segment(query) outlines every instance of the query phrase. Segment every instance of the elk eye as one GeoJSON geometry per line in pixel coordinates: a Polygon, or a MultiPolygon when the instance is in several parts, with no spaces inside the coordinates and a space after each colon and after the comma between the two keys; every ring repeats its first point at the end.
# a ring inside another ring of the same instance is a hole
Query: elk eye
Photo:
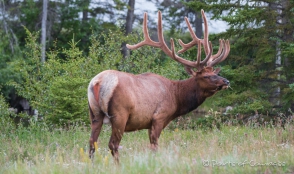
{"type": "Polygon", "coordinates": [[[204,76],[205,80],[206,79],[210,78],[210,76],[204,76]]]}
{"type": "Polygon", "coordinates": [[[217,78],[217,77],[218,76],[214,75],[210,77],[214,80],[218,79],[217,78]]]}

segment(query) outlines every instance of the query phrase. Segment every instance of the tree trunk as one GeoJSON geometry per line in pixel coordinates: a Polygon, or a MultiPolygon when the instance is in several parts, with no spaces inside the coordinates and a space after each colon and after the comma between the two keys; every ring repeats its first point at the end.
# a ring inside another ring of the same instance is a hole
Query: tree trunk
{"type": "MultiPolygon", "coordinates": [[[[288,0],[281,0],[281,5],[283,10],[281,13],[281,25],[283,25],[282,37],[281,37],[283,42],[287,44],[286,45],[290,44],[294,42],[294,30],[293,25],[290,18],[291,18],[291,9],[293,8],[293,4],[291,8],[291,2],[288,0]]],[[[288,71],[289,68],[292,67],[291,64],[292,61],[290,61],[291,57],[291,56],[288,55],[286,56],[287,55],[283,56],[283,65],[285,69],[283,70],[288,71]]],[[[294,79],[293,76],[286,75],[287,79],[286,78],[286,83],[289,84],[293,83],[294,79]]],[[[294,102],[292,99],[290,106],[290,107],[293,112],[294,106],[294,102]]]]}
{"type": "Polygon", "coordinates": [[[87,28],[88,30],[87,24],[89,19],[88,12],[89,14],[89,10],[90,0],[84,0],[83,3],[82,21],[82,25],[80,29],[82,33],[84,33],[83,37],[81,38],[81,42],[84,46],[89,40],[89,35],[86,33],[88,33],[87,28]]]}
{"type": "Polygon", "coordinates": [[[43,6],[42,21],[42,27],[41,32],[42,30],[41,41],[41,47],[42,45],[41,52],[41,62],[43,63],[45,62],[45,58],[46,44],[46,30],[47,14],[48,0],[43,0],[43,6]]]}
{"type": "MultiPolygon", "coordinates": [[[[280,81],[283,67],[284,65],[285,67],[289,66],[289,58],[282,55],[282,52],[281,43],[289,43],[293,42],[293,37],[294,31],[292,27],[288,27],[289,23],[291,23],[289,17],[290,16],[286,14],[289,12],[289,0],[282,0],[278,2],[281,7],[280,9],[277,4],[268,4],[270,5],[270,9],[276,11],[278,15],[276,21],[277,19],[277,28],[281,28],[276,31],[278,34],[279,39],[276,42],[276,49],[275,64],[277,73],[276,77],[277,81],[280,81]]],[[[280,107],[281,105],[281,101],[280,103],[281,97],[281,89],[283,84],[277,84],[275,89],[272,94],[272,101],[271,101],[275,106],[276,107],[280,107]]]]}
{"type": "MultiPolygon", "coordinates": [[[[2,3],[2,8],[1,12],[2,10],[2,15],[3,25],[6,35],[10,38],[10,35],[8,29],[8,25],[6,21],[6,14],[5,3],[4,1],[0,1],[2,2],[1,5],[2,3]]],[[[12,55],[14,53],[14,49],[13,38],[11,39],[8,40],[10,40],[9,43],[12,55]]]]}
{"type": "Polygon", "coordinates": [[[196,12],[195,17],[196,17],[195,22],[196,35],[198,38],[202,38],[203,34],[202,19],[201,12],[196,12]]]}
{"type": "MultiPolygon", "coordinates": [[[[275,59],[275,65],[276,71],[275,78],[277,82],[279,82],[281,74],[280,70],[281,66],[282,59],[281,54],[281,41],[278,39],[275,43],[276,50],[275,59]]],[[[274,88],[271,92],[270,101],[274,106],[275,107],[279,107],[280,105],[280,97],[281,89],[280,84],[276,84],[275,83],[274,88]]],[[[281,21],[279,17],[281,15],[281,11],[278,8],[277,4],[275,3],[269,3],[269,8],[271,11],[275,11],[278,15],[275,20],[276,20],[276,25],[280,25],[277,23],[281,23],[281,21]]],[[[272,33],[272,35],[277,35],[279,38],[281,31],[278,29],[275,31],[273,31],[277,33],[272,33]]],[[[276,27],[278,28],[278,26],[276,27]]]]}
{"type": "MultiPolygon", "coordinates": [[[[128,4],[128,8],[126,20],[125,33],[125,35],[127,35],[132,32],[132,26],[134,19],[134,14],[135,0],[129,0],[128,4]]],[[[126,47],[126,43],[122,43],[122,53],[124,58],[127,58],[129,56],[129,52],[127,48],[126,47]]]]}

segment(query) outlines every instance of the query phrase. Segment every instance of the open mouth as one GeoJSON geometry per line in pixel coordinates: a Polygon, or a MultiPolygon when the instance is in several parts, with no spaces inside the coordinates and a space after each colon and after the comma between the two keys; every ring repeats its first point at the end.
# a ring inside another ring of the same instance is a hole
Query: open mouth
{"type": "Polygon", "coordinates": [[[223,86],[218,86],[216,90],[219,91],[223,89],[228,89],[230,87],[227,85],[221,85],[223,86]]]}

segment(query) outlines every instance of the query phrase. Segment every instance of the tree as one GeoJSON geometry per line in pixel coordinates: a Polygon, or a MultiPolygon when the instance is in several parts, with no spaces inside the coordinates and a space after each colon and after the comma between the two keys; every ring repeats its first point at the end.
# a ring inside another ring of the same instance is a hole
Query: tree
{"type": "MultiPolygon", "coordinates": [[[[127,12],[125,28],[125,35],[127,35],[131,33],[132,31],[132,27],[134,20],[134,14],[135,4],[135,0],[129,0],[127,8],[127,12]]],[[[128,55],[128,51],[126,45],[126,43],[122,43],[122,53],[124,58],[126,58],[128,55]]]]}
{"type": "MultiPolygon", "coordinates": [[[[68,43],[73,37],[79,41],[77,46],[84,51],[83,54],[88,54],[90,43],[89,39],[91,34],[99,34],[103,29],[107,30],[112,28],[117,30],[115,23],[111,23],[108,21],[99,20],[97,16],[112,13],[113,10],[98,6],[94,6],[90,0],[81,0],[75,1],[71,0],[61,1],[35,0],[17,1],[7,0],[0,2],[0,15],[1,19],[0,28],[0,43],[1,47],[0,64],[0,85],[1,91],[7,100],[13,100],[14,96],[16,96],[14,88],[6,84],[10,81],[20,82],[22,80],[20,71],[14,71],[12,66],[13,62],[24,61],[28,61],[28,57],[23,55],[27,48],[25,46],[27,36],[25,31],[26,29],[32,32],[41,31],[40,39],[42,47],[42,51],[39,56],[39,60],[43,62],[45,61],[45,50],[54,50],[62,48],[68,48],[68,43]],[[78,15],[82,12],[82,18],[78,15]],[[48,2],[48,7],[46,7],[46,2],[48,2]],[[42,5],[44,5],[43,12],[42,9],[42,5]],[[46,8],[48,13],[46,14],[46,8]]],[[[59,58],[64,60],[67,59],[66,55],[61,52],[59,58]]],[[[111,3],[111,1],[107,1],[107,5],[111,3]]],[[[110,7],[114,8],[113,5],[110,7]]]]}
{"type": "Polygon", "coordinates": [[[182,30],[183,31],[188,31],[186,30],[187,28],[184,19],[185,16],[187,16],[192,25],[195,29],[196,33],[195,31],[197,37],[202,38],[203,34],[202,23],[202,17],[200,11],[201,10],[195,10],[185,5],[185,2],[190,2],[191,0],[180,1],[180,0],[173,1],[167,0],[160,1],[156,0],[158,9],[162,11],[163,13],[163,19],[167,21],[171,28],[171,32],[175,33],[174,32],[182,30]]]}
{"type": "Polygon", "coordinates": [[[41,53],[42,51],[41,58],[41,62],[44,63],[45,61],[45,57],[46,41],[46,31],[47,27],[46,29],[47,19],[47,12],[48,0],[43,0],[43,6],[42,21],[42,25],[41,32],[42,30],[41,41],[42,49],[41,53]]]}
{"type": "Polygon", "coordinates": [[[6,85],[8,81],[12,80],[16,81],[20,81],[20,72],[14,72],[12,67],[11,66],[11,62],[12,62],[22,57],[22,54],[19,45],[19,39],[14,29],[13,21],[11,21],[11,17],[13,17],[15,13],[12,11],[12,15],[10,15],[10,9],[15,7],[15,5],[9,2],[5,1],[1,1],[0,4],[0,16],[1,20],[0,25],[0,77],[0,88],[1,92],[6,99],[6,100],[10,100],[11,98],[10,94],[14,92],[13,88],[10,87],[6,85]]]}
{"type": "MultiPolygon", "coordinates": [[[[282,104],[276,101],[282,99],[284,94],[280,95],[279,91],[283,92],[289,84],[293,83],[293,65],[291,62],[293,55],[288,54],[290,49],[292,51],[291,45],[293,38],[294,25],[292,17],[293,15],[293,7],[294,3],[288,0],[267,1],[257,0],[249,1],[245,0],[227,1],[219,1],[213,0],[211,1],[191,1],[186,4],[191,8],[197,10],[204,9],[213,13],[213,18],[223,20],[227,22],[230,28],[226,32],[221,34],[222,36],[231,38],[231,44],[232,48],[229,60],[233,60],[229,62],[232,69],[252,69],[246,76],[251,76],[256,83],[252,84],[245,89],[241,87],[241,85],[245,85],[240,83],[239,94],[254,88],[261,91],[262,95],[266,95],[265,99],[272,101],[271,103],[274,107],[281,108],[282,104]],[[272,97],[279,97],[275,99],[272,97]]],[[[259,97],[251,96],[253,103],[259,97]]],[[[288,107],[290,103],[286,103],[288,107]]],[[[294,101],[286,101],[290,102],[294,101]]]]}

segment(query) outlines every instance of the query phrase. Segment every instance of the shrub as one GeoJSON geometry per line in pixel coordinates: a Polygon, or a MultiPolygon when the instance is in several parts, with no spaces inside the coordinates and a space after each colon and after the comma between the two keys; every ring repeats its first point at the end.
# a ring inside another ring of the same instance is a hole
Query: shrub
{"type": "Polygon", "coordinates": [[[9,107],[7,103],[6,103],[4,98],[2,94],[0,94],[0,132],[11,132],[14,128],[13,124],[12,123],[12,119],[10,118],[13,118],[14,114],[14,112],[10,110],[9,111],[9,107]]]}
{"type": "Polygon", "coordinates": [[[229,85],[232,87],[227,90],[222,91],[210,98],[206,101],[205,105],[209,104],[209,107],[215,108],[231,106],[234,108],[230,113],[234,114],[244,114],[246,115],[254,113],[256,111],[259,113],[266,114],[271,111],[273,106],[268,100],[269,94],[259,89],[257,84],[256,75],[252,72],[254,72],[254,67],[249,66],[245,67],[241,67],[237,69],[233,69],[229,66],[222,67],[221,75],[229,80],[231,84],[229,85]]]}
{"type": "Polygon", "coordinates": [[[27,39],[25,55],[26,55],[26,60],[14,62],[14,70],[22,73],[23,83],[10,82],[17,90],[18,94],[29,100],[32,106],[37,109],[47,122],[55,124],[71,124],[75,122],[88,122],[87,87],[90,80],[97,74],[108,69],[116,69],[137,74],[149,71],[163,75],[169,78],[176,79],[181,78],[183,70],[178,72],[179,65],[170,59],[160,58],[160,50],[155,50],[150,47],[144,47],[137,51],[132,52],[132,56],[124,60],[120,52],[121,42],[139,42],[133,37],[125,37],[122,33],[118,32],[114,33],[102,34],[98,37],[93,35],[91,38],[91,45],[89,55],[85,55],[77,47],[77,43],[73,38],[69,43],[70,49],[56,49],[47,52],[47,60],[43,65],[40,61],[40,46],[37,42],[38,37],[38,33],[32,33],[26,30],[28,36],[27,39]],[[154,55],[149,53],[154,51],[154,55]]]}

